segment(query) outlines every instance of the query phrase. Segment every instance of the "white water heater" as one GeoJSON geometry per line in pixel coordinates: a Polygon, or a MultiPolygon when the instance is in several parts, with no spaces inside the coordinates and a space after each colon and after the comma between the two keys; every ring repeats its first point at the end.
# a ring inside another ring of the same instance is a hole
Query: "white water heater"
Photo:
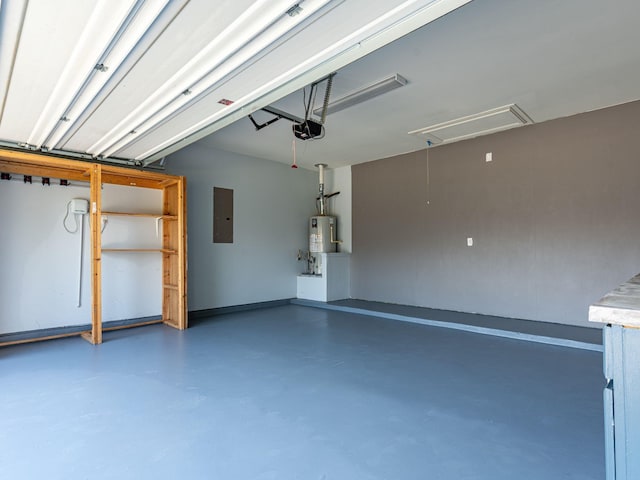
{"type": "Polygon", "coordinates": [[[323,267],[321,264],[321,253],[334,253],[338,252],[338,246],[341,242],[337,240],[337,218],[331,215],[327,215],[326,206],[326,197],[324,191],[324,174],[325,164],[317,164],[319,171],[319,195],[317,199],[319,206],[319,214],[309,218],[309,253],[307,257],[308,266],[306,274],[321,275],[323,271],[323,267]]]}
{"type": "Polygon", "coordinates": [[[324,253],[337,252],[337,220],[335,216],[322,215],[309,217],[309,249],[310,253],[324,253]]]}

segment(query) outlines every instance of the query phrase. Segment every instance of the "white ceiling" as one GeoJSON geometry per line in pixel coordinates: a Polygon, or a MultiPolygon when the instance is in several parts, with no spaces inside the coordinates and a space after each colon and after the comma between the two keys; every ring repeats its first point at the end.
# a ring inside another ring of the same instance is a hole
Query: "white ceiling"
{"type": "Polygon", "coordinates": [[[287,163],[292,163],[292,123],[284,119],[256,132],[246,115],[253,112],[257,121],[267,121],[273,116],[256,110],[267,104],[303,117],[302,87],[336,70],[332,99],[398,72],[410,82],[406,86],[327,116],[325,138],[297,143],[297,163],[306,168],[320,162],[339,167],[425,148],[425,137],[408,132],[514,104],[536,123],[640,99],[640,1],[625,0],[317,0],[0,0],[0,145],[146,165],[197,140],[215,148],[287,163]],[[298,2],[303,9],[296,16],[286,14],[298,2]],[[222,98],[234,101],[228,106],[218,103],[222,98]]]}
{"type": "MultiPolygon", "coordinates": [[[[409,85],[328,116],[325,123],[326,135],[322,140],[296,141],[297,164],[306,167],[322,162],[334,167],[367,161],[425,148],[425,141],[407,132],[510,104],[517,104],[535,123],[640,99],[640,2],[636,0],[619,0],[604,2],[597,0],[475,0],[449,14],[339,70],[334,80],[332,97],[337,98],[362,86],[397,72],[409,80],[409,85]]],[[[292,143],[291,122],[281,120],[258,132],[245,117],[200,141],[220,149],[287,163],[292,163],[292,143]]],[[[272,104],[277,108],[303,117],[303,92],[298,91],[272,104]]],[[[273,116],[257,111],[255,119],[264,122],[273,116]]]]}
{"type": "Polygon", "coordinates": [[[470,1],[464,0],[35,0],[0,0],[0,145],[47,151],[143,165],[154,161],[290,93],[470,1]]]}

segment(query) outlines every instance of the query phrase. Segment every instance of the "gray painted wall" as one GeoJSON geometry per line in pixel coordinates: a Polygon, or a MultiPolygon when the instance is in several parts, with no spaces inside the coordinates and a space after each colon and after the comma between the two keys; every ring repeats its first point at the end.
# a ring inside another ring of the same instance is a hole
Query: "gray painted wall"
{"type": "Polygon", "coordinates": [[[587,326],[587,306],[621,282],[640,272],[640,150],[637,143],[640,130],[640,102],[636,102],[408,154],[353,166],[353,214],[352,297],[363,299],[587,326]],[[492,152],[494,161],[486,163],[485,153],[492,152]],[[474,246],[467,247],[467,237],[473,237],[474,246]]]}
{"type": "Polygon", "coordinates": [[[187,176],[188,280],[188,310],[198,310],[296,297],[296,276],[305,266],[296,259],[297,249],[307,249],[308,217],[315,213],[315,196],[317,192],[317,173],[302,169],[291,169],[288,165],[216,150],[197,143],[170,156],[166,165],[169,172],[187,176]],[[213,215],[213,187],[234,189],[234,244],[213,243],[212,229],[213,215]]]}

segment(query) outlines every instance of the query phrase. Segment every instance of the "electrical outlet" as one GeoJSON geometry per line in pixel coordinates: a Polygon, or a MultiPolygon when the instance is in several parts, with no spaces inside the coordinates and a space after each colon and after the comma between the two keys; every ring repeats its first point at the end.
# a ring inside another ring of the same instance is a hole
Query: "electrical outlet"
{"type": "Polygon", "coordinates": [[[472,237],[468,237],[467,240],[467,246],[473,246],[473,239],[472,237]]]}

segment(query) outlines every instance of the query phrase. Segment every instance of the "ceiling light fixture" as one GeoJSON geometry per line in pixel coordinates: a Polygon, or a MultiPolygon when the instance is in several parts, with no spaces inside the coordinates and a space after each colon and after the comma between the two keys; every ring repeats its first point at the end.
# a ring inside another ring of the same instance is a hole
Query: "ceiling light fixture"
{"type": "Polygon", "coordinates": [[[534,123],[534,122],[516,103],[503,106],[451,120],[408,132],[409,135],[416,135],[424,141],[434,144],[455,142],[461,140],[534,123]]]}
{"type": "MultiPolygon", "coordinates": [[[[408,82],[403,76],[396,74],[357,90],[328,104],[326,114],[334,113],[371,99],[398,88],[406,85],[408,82]]],[[[314,115],[319,116],[322,112],[322,106],[313,110],[314,115]]]]}

